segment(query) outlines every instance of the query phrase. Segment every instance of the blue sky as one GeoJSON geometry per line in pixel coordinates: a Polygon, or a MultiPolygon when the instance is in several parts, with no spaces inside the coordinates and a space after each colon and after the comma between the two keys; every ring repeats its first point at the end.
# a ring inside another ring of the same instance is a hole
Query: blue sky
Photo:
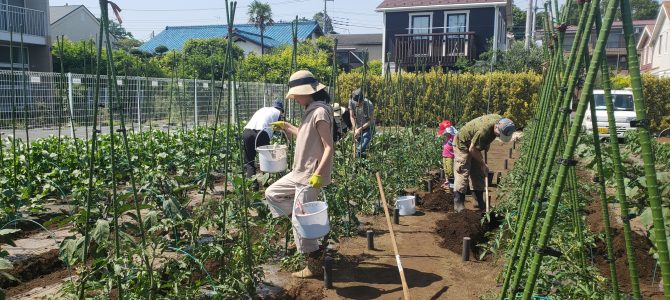
{"type": "MultiPolygon", "coordinates": [[[[122,9],[123,26],[132,33],[137,39],[144,40],[148,39],[153,31],[156,35],[167,26],[225,24],[225,6],[223,0],[114,0],[122,9]]],[[[336,0],[327,2],[329,15],[340,25],[336,25],[336,31],[342,33],[368,33],[381,32],[382,22],[381,14],[373,11],[382,0],[336,0]]],[[[297,15],[310,18],[316,13],[323,10],[324,4],[323,0],[260,0],[269,3],[272,7],[275,21],[284,20],[291,20],[297,15]]],[[[50,5],[73,5],[84,4],[97,16],[99,16],[99,0],[50,0],[50,5]]],[[[238,11],[236,15],[236,23],[248,22],[247,7],[252,0],[239,0],[238,5],[238,11]]],[[[526,7],[526,1],[517,1],[520,7],[526,7]]]]}

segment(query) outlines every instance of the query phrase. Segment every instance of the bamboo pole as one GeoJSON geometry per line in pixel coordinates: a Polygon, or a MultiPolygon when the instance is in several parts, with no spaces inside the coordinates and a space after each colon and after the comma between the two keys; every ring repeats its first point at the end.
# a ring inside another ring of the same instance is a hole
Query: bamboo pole
{"type": "Polygon", "coordinates": [[[670,299],[670,255],[668,252],[667,235],[659,190],[654,158],[646,109],[645,100],[642,91],[642,85],[638,58],[632,23],[631,5],[630,0],[621,0],[621,15],[623,23],[625,41],[627,46],[627,58],[636,115],[637,119],[641,124],[637,129],[641,150],[641,154],[644,164],[644,169],[648,200],[652,214],[655,243],[662,276],[665,299],[670,299]]]}
{"type": "MultiPolygon", "coordinates": [[[[629,216],[629,207],[624,180],[622,161],[618,139],[616,138],[610,138],[610,152],[611,152],[615,186],[616,190],[615,197],[620,206],[620,211],[622,216],[629,216]]],[[[623,222],[622,226],[626,250],[627,262],[633,295],[633,299],[642,299],[636,261],[635,250],[632,239],[632,231],[630,222],[623,222]]],[[[609,68],[606,62],[606,58],[603,58],[601,69],[601,75],[604,92],[606,110],[608,121],[608,128],[609,132],[616,132],[616,126],[610,80],[609,68]]],[[[607,250],[610,259],[614,257],[607,250]]]]}
{"type": "MultiPolygon", "coordinates": [[[[548,243],[550,238],[551,231],[558,206],[558,202],[562,195],[567,173],[569,168],[574,167],[569,163],[572,159],[576,148],[578,136],[581,129],[582,123],[585,113],[588,100],[588,93],[580,93],[578,108],[575,113],[569,136],[562,155],[562,160],[552,190],[551,196],[537,244],[538,249],[546,249],[548,243]]],[[[604,56],[605,45],[613,22],[613,16],[616,11],[617,0],[612,0],[608,4],[604,22],[599,34],[588,69],[583,90],[588,91],[592,89],[601,62],[604,56]]],[[[533,259],[526,282],[522,299],[530,299],[534,289],[544,254],[540,251],[535,253],[533,259]]],[[[596,0],[590,4],[598,7],[600,1],[596,0]]],[[[592,7],[590,15],[595,15],[596,10],[592,7]]]]}
{"type": "MultiPolygon", "coordinates": [[[[511,288],[508,296],[513,298],[520,281],[530,249],[543,200],[548,184],[561,137],[562,130],[567,120],[567,115],[565,111],[561,112],[562,108],[568,107],[572,97],[572,91],[574,91],[583,56],[572,54],[560,80],[560,91],[553,106],[552,113],[549,123],[550,130],[542,142],[542,150],[533,177],[531,191],[525,197],[523,205],[522,222],[526,222],[524,229],[517,232],[515,243],[521,250],[518,260],[513,259],[517,256],[512,257],[510,264],[515,264],[516,271],[510,285],[503,288],[511,288]],[[533,206],[532,213],[530,209],[531,203],[533,206]]],[[[593,0],[582,5],[576,38],[579,43],[573,43],[572,53],[585,53],[589,35],[584,33],[586,28],[590,28],[593,21],[593,15],[586,12],[592,5],[593,0]]],[[[555,51],[562,51],[560,45],[555,51]]]]}
{"type": "Polygon", "coordinates": [[[389,227],[389,233],[391,240],[396,259],[397,266],[400,274],[403,291],[403,295],[405,300],[409,300],[411,299],[403,268],[401,262],[400,255],[398,250],[394,232],[389,213],[380,175],[378,171],[376,175],[377,182],[381,197],[388,229],[389,227]]]}

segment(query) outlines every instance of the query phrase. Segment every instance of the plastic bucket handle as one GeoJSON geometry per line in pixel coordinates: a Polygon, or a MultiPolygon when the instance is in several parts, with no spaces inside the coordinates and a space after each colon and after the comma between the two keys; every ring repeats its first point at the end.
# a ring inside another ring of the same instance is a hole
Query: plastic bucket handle
{"type": "MultiPolygon", "coordinates": [[[[294,198],[294,202],[295,206],[293,207],[296,207],[300,209],[300,212],[304,214],[304,210],[301,201],[295,201],[296,198],[307,189],[310,188],[314,188],[312,187],[313,186],[307,185],[299,189],[298,193],[295,194],[294,198]]],[[[328,203],[327,202],[325,192],[322,188],[321,190],[321,195],[323,198],[324,202],[328,203]]]]}
{"type": "MultiPolygon", "coordinates": [[[[257,142],[259,135],[263,132],[265,132],[266,131],[264,130],[272,127],[264,127],[263,129],[259,131],[256,135],[254,146],[254,149],[258,149],[257,142]]],[[[284,131],[282,130],[280,131],[284,134],[286,141],[288,141],[288,137],[284,131]]],[[[269,136],[270,140],[272,139],[271,135],[270,137],[269,136]]]]}

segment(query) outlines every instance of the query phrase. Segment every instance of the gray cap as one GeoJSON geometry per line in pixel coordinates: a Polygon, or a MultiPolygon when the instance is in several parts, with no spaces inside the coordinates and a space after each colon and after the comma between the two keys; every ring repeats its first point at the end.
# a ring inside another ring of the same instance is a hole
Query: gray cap
{"type": "Polygon", "coordinates": [[[500,132],[500,139],[504,142],[509,142],[511,139],[513,134],[516,130],[515,124],[509,119],[507,118],[502,118],[497,122],[496,127],[497,127],[499,132],[500,132]]]}

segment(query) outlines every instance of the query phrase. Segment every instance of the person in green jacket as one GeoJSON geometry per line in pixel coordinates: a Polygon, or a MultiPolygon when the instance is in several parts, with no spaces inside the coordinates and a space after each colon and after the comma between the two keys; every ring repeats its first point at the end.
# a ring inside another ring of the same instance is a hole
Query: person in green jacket
{"type": "Polygon", "coordinates": [[[485,162],[481,151],[485,151],[489,149],[490,145],[496,138],[500,138],[504,142],[509,142],[516,128],[512,121],[497,114],[489,114],[474,119],[465,124],[458,132],[454,140],[454,150],[455,154],[454,163],[454,208],[458,213],[464,209],[464,204],[465,196],[470,182],[480,211],[485,209],[484,195],[485,185],[484,181],[488,173],[488,167],[485,162]]]}

